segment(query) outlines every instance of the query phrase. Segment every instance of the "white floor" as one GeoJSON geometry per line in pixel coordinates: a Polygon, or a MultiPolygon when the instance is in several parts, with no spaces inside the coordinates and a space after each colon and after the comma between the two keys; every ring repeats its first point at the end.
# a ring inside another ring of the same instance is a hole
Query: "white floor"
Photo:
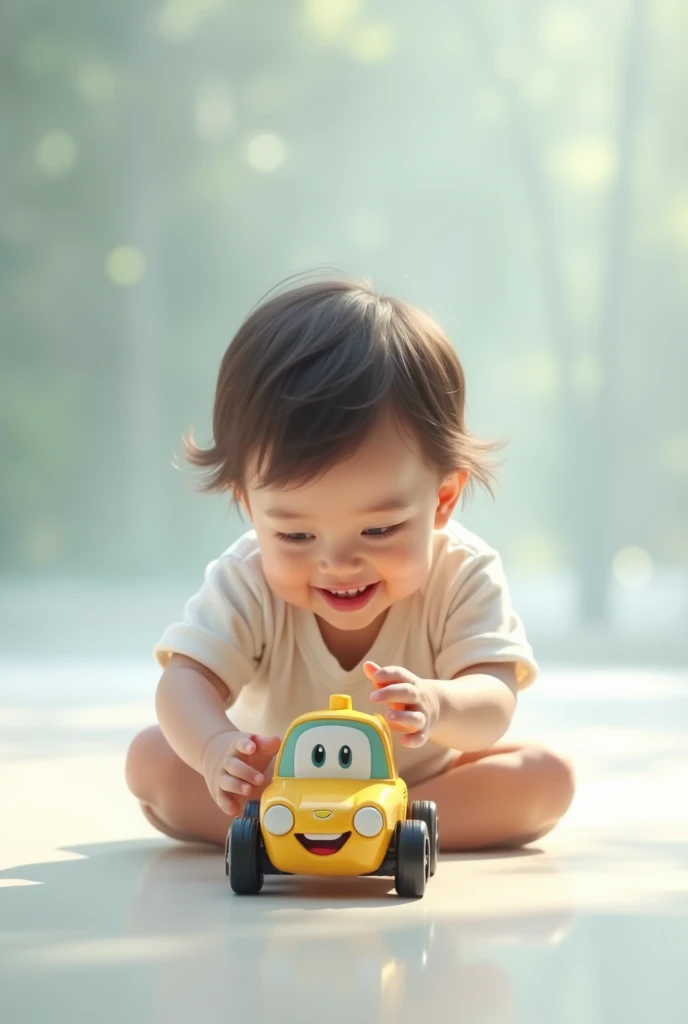
{"type": "Polygon", "coordinates": [[[397,899],[387,879],[348,880],[337,884],[295,878],[267,879],[261,896],[238,898],[229,891],[221,850],[183,846],[158,836],[140,815],[122,782],[123,755],[130,736],[152,720],[153,667],[113,663],[52,666],[8,661],[0,665],[0,1016],[1,1024],[214,1023],[242,1020],[318,1022],[412,1022],[429,1013],[466,1024],[681,1024],[688,1020],[685,956],[688,940],[688,673],[544,671],[541,683],[524,695],[512,734],[560,746],[575,757],[579,774],[578,796],[564,823],[536,847],[511,855],[444,857],[423,901],[397,899]]]}

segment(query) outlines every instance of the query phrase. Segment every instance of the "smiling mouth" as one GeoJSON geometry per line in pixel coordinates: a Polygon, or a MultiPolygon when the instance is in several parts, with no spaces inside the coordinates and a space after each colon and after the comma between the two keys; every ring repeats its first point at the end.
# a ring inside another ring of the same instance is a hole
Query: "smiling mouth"
{"type": "Polygon", "coordinates": [[[349,598],[354,598],[360,596],[367,591],[376,586],[379,581],[354,587],[342,588],[319,587],[315,588],[330,594],[334,597],[349,598]]]}
{"type": "Polygon", "coordinates": [[[340,850],[344,845],[352,833],[350,831],[345,833],[331,834],[318,833],[302,834],[295,833],[295,836],[308,852],[322,856],[332,855],[340,850]]]}
{"type": "Polygon", "coordinates": [[[330,607],[338,611],[352,611],[361,609],[370,603],[381,585],[380,580],[359,590],[351,591],[345,593],[332,591],[325,588],[315,588],[330,607]]]}

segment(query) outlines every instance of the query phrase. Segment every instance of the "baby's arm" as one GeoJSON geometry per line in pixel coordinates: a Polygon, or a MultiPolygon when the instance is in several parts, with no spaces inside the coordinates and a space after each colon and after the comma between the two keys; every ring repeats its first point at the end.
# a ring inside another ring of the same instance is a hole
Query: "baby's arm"
{"type": "Polygon", "coordinates": [[[156,712],[161,729],[171,747],[183,761],[198,772],[202,772],[202,757],[208,742],[217,735],[237,730],[224,711],[228,691],[225,685],[216,674],[206,667],[186,656],[174,654],[164,670],[156,691],[155,700],[156,712]]]}
{"type": "Polygon", "coordinates": [[[457,673],[450,682],[436,680],[439,709],[438,721],[431,738],[439,744],[467,751],[487,749],[499,740],[509,728],[516,706],[517,695],[516,672],[513,664],[486,663],[472,666],[457,673]]]}
{"type": "Polygon", "coordinates": [[[241,732],[228,718],[224,709],[228,692],[224,683],[211,670],[190,658],[174,653],[165,669],[158,685],[155,702],[160,727],[171,747],[185,763],[203,775],[211,795],[221,809],[230,814],[238,813],[244,799],[255,795],[255,789],[265,781],[265,772],[279,747],[280,737],[264,737],[241,732]]]}
{"type": "Polygon", "coordinates": [[[466,751],[488,749],[502,737],[509,727],[516,707],[517,692],[531,684],[537,675],[537,666],[521,620],[513,609],[508,585],[499,554],[473,535],[469,548],[458,547],[450,551],[443,565],[444,574],[439,581],[438,619],[442,627],[435,651],[435,675],[431,683],[437,694],[438,718],[432,738],[439,743],[466,751]]]}

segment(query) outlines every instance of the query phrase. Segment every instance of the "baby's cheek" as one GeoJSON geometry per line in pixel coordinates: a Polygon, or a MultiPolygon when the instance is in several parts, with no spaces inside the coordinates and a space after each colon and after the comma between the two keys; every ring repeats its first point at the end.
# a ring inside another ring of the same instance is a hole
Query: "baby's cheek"
{"type": "Polygon", "coordinates": [[[309,572],[308,565],[305,559],[296,554],[292,555],[288,553],[269,551],[262,554],[263,567],[267,581],[275,591],[290,591],[307,586],[309,579],[309,572]]]}
{"type": "Polygon", "coordinates": [[[427,557],[424,545],[408,543],[397,545],[394,550],[389,552],[387,557],[385,574],[389,582],[409,594],[424,582],[430,567],[430,563],[427,557]]]}

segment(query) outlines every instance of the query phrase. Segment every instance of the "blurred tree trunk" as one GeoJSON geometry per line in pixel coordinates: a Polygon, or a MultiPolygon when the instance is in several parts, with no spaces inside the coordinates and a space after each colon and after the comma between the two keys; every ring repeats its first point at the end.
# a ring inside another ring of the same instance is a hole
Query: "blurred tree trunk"
{"type": "Polygon", "coordinates": [[[142,280],[125,290],[126,322],[123,425],[128,469],[128,524],[131,547],[140,568],[159,565],[165,541],[162,471],[162,327],[159,268],[159,211],[155,162],[152,157],[155,132],[150,113],[149,84],[154,79],[155,49],[151,32],[143,22],[147,10],[143,7],[141,17],[132,17],[130,39],[131,81],[135,84],[134,99],[129,105],[128,151],[125,155],[124,236],[121,244],[134,245],[142,251],[145,261],[145,273],[142,280]]]}
{"type": "Polygon", "coordinates": [[[579,590],[579,614],[582,625],[608,625],[610,613],[610,567],[616,548],[619,523],[614,459],[617,441],[622,444],[620,387],[620,346],[628,232],[631,211],[631,190],[635,135],[639,112],[641,77],[646,48],[646,0],[630,0],[627,32],[622,61],[614,138],[618,167],[610,192],[601,292],[596,331],[596,350],[600,366],[599,387],[587,397],[576,394],[571,373],[577,353],[574,323],[567,298],[562,257],[549,190],[538,157],[539,148],[533,128],[519,100],[518,91],[494,74],[494,48],[478,6],[471,0],[465,0],[464,11],[484,65],[510,108],[512,141],[523,178],[527,200],[534,221],[544,300],[555,354],[558,362],[562,418],[571,447],[562,453],[563,483],[571,512],[569,539],[579,590]]]}
{"type": "MultiPolygon", "coordinates": [[[[581,577],[580,610],[585,623],[601,619],[606,624],[609,616],[609,584],[611,564],[617,545],[621,496],[616,491],[615,454],[620,445],[627,444],[622,396],[623,351],[622,340],[625,284],[628,256],[628,239],[633,210],[632,192],[636,133],[641,103],[641,88],[647,49],[647,0],[631,0],[620,74],[614,141],[618,159],[618,167],[614,185],[610,192],[606,230],[606,247],[600,303],[598,313],[596,345],[602,376],[600,388],[582,419],[589,432],[579,450],[584,465],[587,460],[593,469],[591,483],[596,489],[591,500],[579,502],[580,535],[592,543],[591,556],[581,577]]],[[[642,470],[639,466],[638,483],[642,486],[642,470]]]]}

